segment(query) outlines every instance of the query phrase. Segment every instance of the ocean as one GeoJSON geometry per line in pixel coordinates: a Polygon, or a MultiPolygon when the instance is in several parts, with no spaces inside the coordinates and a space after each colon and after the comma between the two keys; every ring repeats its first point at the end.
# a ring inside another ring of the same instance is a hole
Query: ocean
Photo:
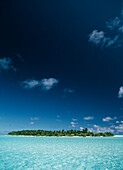
{"type": "Polygon", "coordinates": [[[0,136],[0,170],[41,170],[80,170],[123,170],[123,137],[96,137],[90,138],[78,137],[32,137],[0,136]]]}

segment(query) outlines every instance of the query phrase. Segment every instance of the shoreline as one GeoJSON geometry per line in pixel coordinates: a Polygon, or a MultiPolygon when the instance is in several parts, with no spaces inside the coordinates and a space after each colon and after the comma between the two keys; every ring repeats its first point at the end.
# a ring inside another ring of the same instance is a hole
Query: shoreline
{"type": "Polygon", "coordinates": [[[115,135],[112,137],[123,137],[123,135],[115,135]]]}
{"type": "Polygon", "coordinates": [[[4,136],[8,136],[21,137],[55,137],[59,138],[57,137],[64,138],[95,138],[99,137],[100,138],[104,138],[109,137],[107,138],[112,137],[123,137],[123,135],[119,135],[109,136],[103,137],[105,136],[84,136],[86,137],[80,136],[35,136],[31,135],[33,136],[29,135],[31,136],[25,135],[1,135],[4,136]]]}

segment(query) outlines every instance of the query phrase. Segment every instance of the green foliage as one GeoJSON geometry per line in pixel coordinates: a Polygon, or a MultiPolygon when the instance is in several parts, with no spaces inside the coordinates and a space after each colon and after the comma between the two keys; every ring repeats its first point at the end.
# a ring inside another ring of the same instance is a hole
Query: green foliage
{"type": "Polygon", "coordinates": [[[83,129],[82,131],[78,130],[69,130],[65,131],[64,128],[62,131],[58,130],[60,131],[55,131],[39,130],[28,130],[16,131],[8,133],[8,135],[17,135],[32,136],[57,136],[55,137],[62,136],[80,136],[84,137],[89,136],[95,137],[93,136],[97,137],[102,136],[104,137],[113,136],[115,135],[110,132],[100,133],[98,133],[94,134],[93,132],[89,132],[87,128],[83,129]]]}

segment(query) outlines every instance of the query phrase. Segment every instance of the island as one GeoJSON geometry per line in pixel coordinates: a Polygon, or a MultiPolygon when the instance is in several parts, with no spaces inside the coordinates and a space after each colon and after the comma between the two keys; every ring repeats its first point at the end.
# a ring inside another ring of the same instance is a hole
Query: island
{"type": "Polygon", "coordinates": [[[84,129],[82,131],[78,130],[66,130],[68,131],[63,130],[55,131],[55,130],[53,131],[49,130],[51,131],[47,130],[27,130],[17,131],[9,132],[8,135],[24,136],[49,136],[53,137],[51,136],[62,137],[64,136],[68,137],[66,136],[71,137],[78,137],[76,136],[81,137],[111,137],[115,135],[110,132],[100,133],[95,133],[95,134],[92,132],[88,131],[88,129],[86,128],[84,129]]]}

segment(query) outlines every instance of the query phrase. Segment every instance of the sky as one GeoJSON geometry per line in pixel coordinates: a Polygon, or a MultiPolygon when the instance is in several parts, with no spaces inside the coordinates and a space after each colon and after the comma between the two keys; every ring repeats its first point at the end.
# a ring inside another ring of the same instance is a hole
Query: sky
{"type": "Polygon", "coordinates": [[[100,0],[102,1],[94,0],[80,0],[76,1],[72,0],[51,0],[34,0],[24,0],[18,1],[14,0],[8,1],[0,0],[0,20],[1,24],[0,29],[0,134],[6,134],[11,131],[30,129],[57,130],[63,129],[68,130],[72,129],[81,130],[86,127],[91,131],[95,133],[109,131],[116,134],[123,134],[123,0],[100,0]]]}

